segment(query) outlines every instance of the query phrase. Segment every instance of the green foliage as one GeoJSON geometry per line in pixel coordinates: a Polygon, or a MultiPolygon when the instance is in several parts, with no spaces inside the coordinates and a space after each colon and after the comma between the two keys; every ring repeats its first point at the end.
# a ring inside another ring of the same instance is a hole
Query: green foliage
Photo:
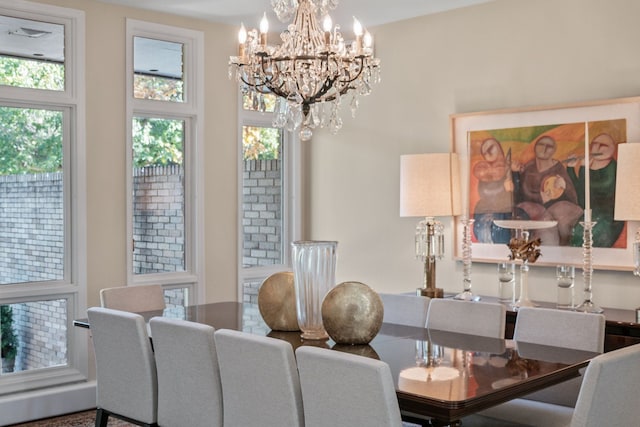
{"type": "Polygon", "coordinates": [[[183,81],[178,79],[172,79],[156,76],[151,76],[136,74],[134,77],[134,97],[140,99],[148,99],[155,100],[179,102],[183,100],[183,81]]]}
{"type": "MultiPolygon", "coordinates": [[[[6,175],[11,174],[55,172],[61,170],[63,161],[62,144],[62,112],[31,108],[0,107],[0,174],[6,175]]],[[[4,85],[37,89],[64,90],[64,68],[62,64],[0,56],[0,84],[4,85]]]]}
{"type": "Polygon", "coordinates": [[[4,56],[0,56],[0,85],[38,89],[55,90],[64,90],[64,65],[59,63],[16,58],[4,56]]]}
{"type": "Polygon", "coordinates": [[[15,359],[18,347],[18,340],[13,328],[13,314],[11,306],[7,305],[0,305],[0,354],[2,358],[11,359],[15,359]]]}
{"type": "Polygon", "coordinates": [[[184,122],[179,120],[148,118],[136,117],[133,122],[133,139],[134,167],[140,167],[166,165],[181,165],[183,160],[184,122]]]}
{"type": "Polygon", "coordinates": [[[62,112],[47,110],[23,108],[0,107],[0,174],[4,175],[30,173],[43,173],[60,171],[63,163],[62,138],[62,112]]]}
{"type": "MultiPolygon", "coordinates": [[[[19,174],[33,174],[61,171],[63,164],[63,113],[58,111],[30,108],[0,106],[0,175],[19,174]]],[[[136,167],[161,165],[182,164],[183,160],[184,122],[180,120],[136,118],[133,124],[134,163],[136,167]]],[[[64,90],[64,64],[30,60],[0,56],[0,85],[40,89],[57,90],[64,90]]],[[[183,96],[182,80],[143,77],[136,79],[135,93],[143,98],[179,101],[183,96]]]]}
{"type": "Polygon", "coordinates": [[[243,91],[242,98],[243,109],[245,110],[266,112],[271,113],[275,111],[276,96],[271,93],[261,94],[254,92],[243,91]]]}
{"type": "Polygon", "coordinates": [[[243,154],[244,160],[264,160],[277,159],[278,157],[280,142],[280,130],[276,128],[259,127],[247,126],[243,126],[243,154]]]}

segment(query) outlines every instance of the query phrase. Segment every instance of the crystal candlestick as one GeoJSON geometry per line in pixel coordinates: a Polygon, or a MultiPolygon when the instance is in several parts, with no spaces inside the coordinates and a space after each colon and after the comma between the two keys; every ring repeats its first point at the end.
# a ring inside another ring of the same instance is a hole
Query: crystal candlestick
{"type": "Polygon", "coordinates": [[[472,286],[471,277],[472,255],[471,242],[471,232],[474,220],[465,217],[462,219],[463,227],[463,244],[462,248],[463,258],[463,291],[454,297],[456,299],[470,301],[476,301],[481,300],[479,296],[473,294],[471,290],[472,286]]]}
{"type": "Polygon", "coordinates": [[[593,228],[597,222],[589,221],[584,221],[579,223],[583,226],[583,269],[584,291],[584,301],[574,310],[589,313],[602,313],[603,309],[594,303],[592,299],[593,254],[593,228]]]}

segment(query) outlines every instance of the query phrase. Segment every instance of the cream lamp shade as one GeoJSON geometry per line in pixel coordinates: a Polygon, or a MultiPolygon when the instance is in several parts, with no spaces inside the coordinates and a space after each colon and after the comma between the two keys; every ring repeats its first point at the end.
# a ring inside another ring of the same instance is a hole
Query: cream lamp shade
{"type": "Polygon", "coordinates": [[[638,191],[638,183],[640,183],[640,143],[624,143],[618,145],[617,169],[616,176],[615,213],[614,214],[615,220],[624,221],[629,221],[640,220],[640,191],[638,191]]]}
{"type": "Polygon", "coordinates": [[[461,215],[459,162],[457,154],[453,153],[430,153],[426,154],[401,155],[400,192],[400,217],[429,217],[461,215]]]}

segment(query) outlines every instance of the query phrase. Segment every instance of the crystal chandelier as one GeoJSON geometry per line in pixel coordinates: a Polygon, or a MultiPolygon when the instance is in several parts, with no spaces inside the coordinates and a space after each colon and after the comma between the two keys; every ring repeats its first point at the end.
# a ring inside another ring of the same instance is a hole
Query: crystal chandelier
{"type": "Polygon", "coordinates": [[[240,29],[238,55],[230,57],[229,76],[239,82],[244,93],[252,97],[259,110],[265,111],[264,94],[276,94],[273,126],[291,131],[300,129],[300,138],[307,141],[312,137],[312,129],[327,126],[334,135],[342,126],[339,110],[345,95],[350,94],[350,108],[354,116],[358,106],[358,96],[368,95],[371,91],[371,85],[380,81],[380,61],[373,56],[372,37],[354,17],[355,40],[348,45],[337,27],[333,25],[328,12],[337,6],[338,0],[272,0],[271,3],[279,19],[283,22],[294,19],[280,36],[282,44],[278,46],[267,45],[268,22],[265,15],[260,23],[259,31],[253,29],[247,32],[243,24],[240,29]],[[318,20],[323,17],[323,29],[319,27],[318,20]]]}

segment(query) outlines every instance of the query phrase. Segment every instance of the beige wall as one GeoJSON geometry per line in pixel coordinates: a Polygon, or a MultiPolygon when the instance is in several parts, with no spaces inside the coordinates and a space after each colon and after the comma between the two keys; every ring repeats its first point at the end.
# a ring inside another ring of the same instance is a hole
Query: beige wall
{"type": "MultiPolygon", "coordinates": [[[[383,80],[368,98],[363,98],[355,120],[344,106],[344,128],[335,136],[319,130],[308,145],[307,208],[309,238],[339,240],[338,280],[360,280],[380,291],[410,291],[421,283],[421,266],[413,257],[413,232],[417,219],[398,217],[399,155],[450,150],[449,114],[633,96],[640,94],[640,57],[636,54],[640,28],[635,21],[640,14],[640,3],[636,0],[498,0],[486,4],[373,28],[378,56],[382,59],[383,80]]],[[[125,252],[124,33],[126,17],[205,31],[206,100],[205,185],[206,267],[207,301],[236,299],[236,104],[234,86],[227,78],[227,57],[234,51],[235,29],[227,26],[103,4],[93,0],[45,0],[53,4],[85,10],[87,22],[87,124],[89,305],[97,304],[99,288],[124,283],[126,276],[125,252]]],[[[630,308],[640,305],[640,284],[629,272],[595,272],[594,299],[602,305],[630,308]]],[[[453,293],[461,288],[461,265],[451,260],[451,221],[446,219],[448,256],[438,264],[438,284],[453,293]]],[[[533,267],[531,297],[552,301],[556,298],[552,268],[533,267]]],[[[474,291],[495,295],[497,288],[494,266],[473,264],[474,291]]]]}
{"type": "Polygon", "coordinates": [[[99,288],[123,285],[126,279],[125,109],[125,19],[131,18],[203,31],[205,36],[205,141],[204,145],[205,185],[201,195],[205,202],[205,281],[207,302],[236,299],[237,274],[236,269],[237,250],[236,243],[236,120],[236,86],[228,79],[227,62],[234,49],[235,31],[233,27],[116,6],[92,0],[48,0],[43,2],[85,11],[86,17],[86,97],[87,101],[88,241],[88,306],[99,304],[99,288]]]}
{"type": "MultiPolygon", "coordinates": [[[[380,291],[410,291],[420,284],[422,265],[413,258],[413,232],[418,219],[398,217],[399,155],[404,154],[446,151],[450,149],[449,114],[635,96],[640,95],[640,56],[636,55],[640,31],[636,21],[640,13],[640,2],[633,0],[498,0],[477,6],[373,28],[377,54],[382,60],[383,80],[368,98],[362,98],[356,119],[351,119],[346,106],[344,110],[344,127],[335,137],[326,132],[318,133],[311,142],[311,222],[310,237],[316,239],[334,239],[339,241],[338,280],[360,280],[380,291]]],[[[594,299],[600,305],[627,308],[640,307],[640,280],[628,272],[595,271],[594,280],[594,299]]],[[[437,283],[447,291],[456,292],[461,289],[462,265],[451,260],[452,244],[451,221],[446,219],[447,257],[438,263],[437,283]]],[[[531,298],[556,301],[554,272],[551,268],[533,266],[530,290],[531,298]]],[[[474,263],[472,272],[474,291],[493,295],[497,293],[496,266],[474,263]]],[[[581,278],[576,286],[582,288],[581,278]]]]}

